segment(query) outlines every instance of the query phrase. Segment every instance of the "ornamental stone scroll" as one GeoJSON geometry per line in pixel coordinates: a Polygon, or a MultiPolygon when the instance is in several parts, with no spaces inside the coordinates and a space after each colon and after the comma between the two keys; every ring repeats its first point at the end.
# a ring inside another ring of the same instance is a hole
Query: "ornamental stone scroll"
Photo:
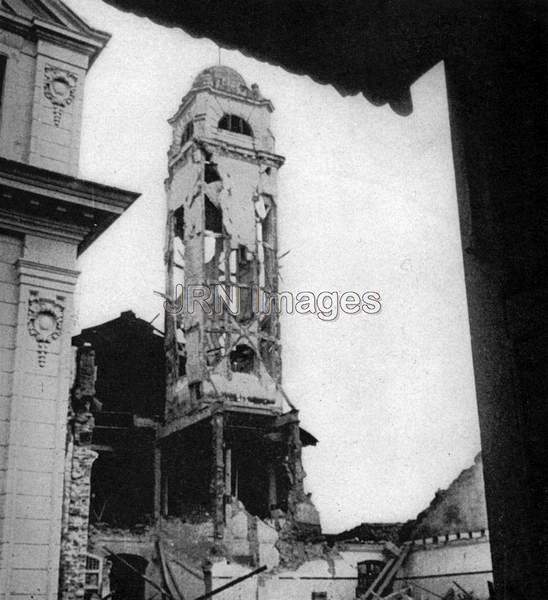
{"type": "Polygon", "coordinates": [[[29,299],[27,319],[28,330],[31,336],[35,338],[38,346],[38,363],[40,367],[45,367],[49,344],[59,338],[62,332],[64,313],[64,306],[63,302],[64,298],[58,296],[55,300],[48,298],[41,297],[37,291],[31,291],[29,299]]]}
{"type": "Polygon", "coordinates": [[[74,101],[78,79],[76,75],[70,71],[46,64],[44,72],[44,96],[53,104],[53,118],[55,126],[59,127],[64,109],[74,101]]]}

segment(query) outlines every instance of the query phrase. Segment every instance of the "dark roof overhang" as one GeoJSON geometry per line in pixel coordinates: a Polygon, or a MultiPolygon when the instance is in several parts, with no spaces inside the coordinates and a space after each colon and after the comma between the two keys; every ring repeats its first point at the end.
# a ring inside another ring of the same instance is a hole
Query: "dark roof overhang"
{"type": "Polygon", "coordinates": [[[233,0],[228,4],[223,0],[187,0],[169,1],[147,0],[105,0],[121,10],[129,11],[170,27],[179,27],[195,37],[207,37],[223,47],[240,50],[247,55],[282,67],[293,73],[308,75],[320,83],[331,84],[343,95],[361,93],[375,105],[389,104],[399,114],[406,115],[412,111],[410,87],[420,76],[442,60],[472,63],[494,60],[489,65],[495,76],[503,56],[512,62],[513,56],[528,51],[529,41],[546,22],[546,4],[533,0],[493,1],[458,0],[233,0]]]}
{"type": "Polygon", "coordinates": [[[281,66],[294,73],[310,75],[316,82],[332,84],[342,94],[362,94],[375,105],[389,103],[396,112],[407,115],[412,109],[409,87],[421,75],[443,58],[448,43],[456,28],[455,23],[470,3],[463,0],[444,2],[428,0],[402,2],[350,0],[344,2],[323,0],[233,0],[228,7],[223,0],[186,0],[182,2],[158,2],[154,0],[106,0],[113,6],[145,16],[161,24],[180,27],[195,37],[208,37],[225,48],[235,48],[253,57],[281,66]]]}

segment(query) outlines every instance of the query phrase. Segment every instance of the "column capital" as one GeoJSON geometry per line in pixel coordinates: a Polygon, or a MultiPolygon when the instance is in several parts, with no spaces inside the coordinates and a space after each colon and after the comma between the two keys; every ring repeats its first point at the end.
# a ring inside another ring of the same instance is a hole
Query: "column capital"
{"type": "Polygon", "coordinates": [[[19,280],[22,285],[26,285],[42,289],[49,289],[53,291],[60,292],[72,293],[77,281],[80,272],[75,270],[36,262],[25,259],[19,259],[16,264],[19,280]]]}

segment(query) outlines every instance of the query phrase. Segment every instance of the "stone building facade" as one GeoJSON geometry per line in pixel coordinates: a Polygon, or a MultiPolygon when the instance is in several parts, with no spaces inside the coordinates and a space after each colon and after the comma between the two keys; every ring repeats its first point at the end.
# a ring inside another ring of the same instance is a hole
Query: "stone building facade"
{"type": "MultiPolygon", "coordinates": [[[[91,28],[58,0],[6,0],[0,4],[0,83],[1,87],[0,124],[0,598],[32,598],[37,600],[57,598],[63,506],[68,403],[73,370],[71,343],[74,287],[78,276],[76,257],[134,201],[138,194],[78,179],[78,157],[84,83],[89,68],[110,37],[91,28]]],[[[93,459],[89,451],[81,467],[93,459]]]]}

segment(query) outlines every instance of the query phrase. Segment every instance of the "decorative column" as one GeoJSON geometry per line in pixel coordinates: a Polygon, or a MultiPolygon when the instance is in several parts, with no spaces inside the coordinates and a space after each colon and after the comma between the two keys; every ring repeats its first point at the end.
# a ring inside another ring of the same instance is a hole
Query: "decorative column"
{"type": "Polygon", "coordinates": [[[66,436],[66,421],[71,353],[72,295],[78,273],[70,269],[76,249],[66,244],[56,246],[48,239],[28,234],[21,255],[13,269],[17,303],[14,307],[14,334],[11,371],[8,383],[4,388],[8,420],[3,443],[7,445],[3,477],[2,516],[2,559],[0,563],[0,594],[7,591],[12,595],[39,596],[49,600],[57,599],[59,545],[61,536],[62,490],[66,436]],[[40,263],[57,249],[58,266],[40,263]]]}
{"type": "Polygon", "coordinates": [[[69,419],[68,446],[71,452],[67,454],[67,468],[65,478],[65,499],[63,531],[61,543],[60,586],[62,600],[73,600],[84,596],[88,535],[92,465],[98,454],[90,448],[94,423],[93,413],[101,408],[95,397],[95,352],[89,345],[85,345],[78,351],[76,381],[72,392],[69,419]]]}

